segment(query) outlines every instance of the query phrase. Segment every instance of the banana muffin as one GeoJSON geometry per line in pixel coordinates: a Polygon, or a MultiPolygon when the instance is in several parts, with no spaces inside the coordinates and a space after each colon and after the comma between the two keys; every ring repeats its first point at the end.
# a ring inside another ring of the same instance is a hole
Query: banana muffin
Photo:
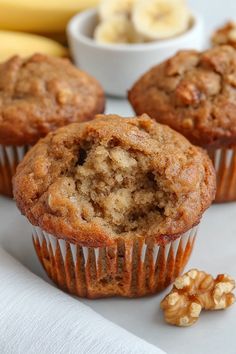
{"type": "Polygon", "coordinates": [[[212,36],[211,41],[211,42],[213,46],[224,45],[229,45],[234,47],[235,49],[236,47],[236,22],[230,21],[215,31],[212,36]]]}
{"type": "Polygon", "coordinates": [[[129,99],[134,109],[137,114],[146,113],[159,122],[166,124],[186,136],[191,142],[208,150],[217,171],[217,189],[216,202],[236,200],[236,50],[230,46],[218,46],[204,52],[188,51],[181,51],[168,60],[153,68],[142,77],[133,87],[129,93],[129,99]]]}
{"type": "Polygon", "coordinates": [[[73,122],[77,122],[89,120],[93,118],[95,114],[104,112],[104,94],[102,88],[96,80],[72,65],[68,59],[55,58],[40,54],[36,54],[26,59],[16,56],[3,63],[0,64],[0,193],[8,195],[12,194],[11,179],[15,171],[16,166],[30,146],[36,143],[39,139],[57,128],[73,122]]]}
{"type": "Polygon", "coordinates": [[[202,149],[192,145],[182,136],[168,127],[159,124],[145,115],[135,118],[125,118],[101,115],[91,122],[76,123],[60,129],[41,140],[30,150],[18,167],[14,182],[14,196],[19,209],[28,219],[33,226],[33,242],[39,258],[50,277],[62,288],[79,296],[87,297],[124,296],[133,297],[154,293],[164,288],[183,270],[192,250],[199,222],[204,211],[208,208],[215,196],[215,173],[210,159],[202,149]]]}

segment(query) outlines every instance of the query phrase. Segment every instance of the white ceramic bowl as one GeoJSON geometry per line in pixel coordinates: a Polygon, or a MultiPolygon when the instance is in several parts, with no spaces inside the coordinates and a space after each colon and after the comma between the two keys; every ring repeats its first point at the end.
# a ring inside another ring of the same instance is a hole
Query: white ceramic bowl
{"type": "Polygon", "coordinates": [[[108,44],[98,44],[92,37],[95,28],[98,21],[97,10],[93,9],[75,15],[70,21],[67,28],[67,33],[72,56],[76,65],[96,78],[102,85],[108,95],[125,97],[127,92],[138,78],[149,69],[153,66],[159,63],[176,53],[176,51],[183,49],[193,49],[202,50],[204,46],[204,30],[202,18],[198,14],[193,13],[193,23],[190,29],[183,34],[171,39],[161,41],[142,44],[120,44],[116,45],[108,44]]]}

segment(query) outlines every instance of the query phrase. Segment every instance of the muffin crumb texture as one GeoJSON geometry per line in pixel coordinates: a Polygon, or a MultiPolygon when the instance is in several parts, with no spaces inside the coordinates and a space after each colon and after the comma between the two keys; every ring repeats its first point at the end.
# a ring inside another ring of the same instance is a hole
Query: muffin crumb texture
{"type": "Polygon", "coordinates": [[[83,197],[84,205],[82,209],[82,216],[86,221],[90,221],[94,217],[100,217],[106,221],[112,228],[118,234],[139,229],[143,229],[155,222],[159,223],[164,214],[168,213],[175,202],[174,197],[165,187],[161,178],[157,179],[154,173],[150,170],[148,158],[137,152],[130,152],[118,146],[114,146],[113,143],[106,147],[99,145],[94,147],[90,150],[83,166],[77,167],[75,174],[75,181],[77,189],[83,197]]]}
{"type": "Polygon", "coordinates": [[[163,241],[173,239],[199,222],[202,213],[209,205],[214,197],[215,179],[213,168],[209,159],[201,149],[193,146],[184,138],[167,127],[158,124],[146,116],[132,119],[113,116],[100,116],[91,123],[75,124],[51,134],[36,145],[29,153],[18,169],[15,179],[15,197],[19,207],[32,223],[51,233],[60,237],[78,240],[87,245],[93,243],[105,245],[118,237],[132,238],[135,234],[145,238],[156,238],[163,241]]]}
{"type": "Polygon", "coordinates": [[[188,51],[181,51],[171,58],[147,72],[133,87],[129,93],[129,99],[137,114],[147,113],[159,122],[168,125],[183,134],[193,143],[204,147],[213,146],[230,146],[236,142],[236,49],[230,46],[218,46],[204,52],[188,51]]]}

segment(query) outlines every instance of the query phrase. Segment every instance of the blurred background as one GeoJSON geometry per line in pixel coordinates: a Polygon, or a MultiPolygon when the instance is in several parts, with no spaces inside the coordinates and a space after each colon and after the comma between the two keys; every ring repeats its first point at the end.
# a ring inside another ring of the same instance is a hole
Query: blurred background
{"type": "Polygon", "coordinates": [[[202,14],[204,18],[207,31],[211,31],[217,27],[221,25],[227,20],[231,19],[236,20],[236,0],[207,0],[209,1],[203,0],[188,0],[189,5],[194,9],[202,14]]]}
{"type": "MultiPolygon", "coordinates": [[[[46,36],[66,46],[66,38],[65,31],[66,25],[71,17],[75,14],[88,8],[93,7],[99,4],[99,0],[50,0],[46,1],[36,0],[32,1],[28,0],[0,0],[0,37],[2,48],[0,55],[0,59],[4,60],[15,52],[21,54],[22,50],[26,55],[35,48],[35,52],[39,46],[50,54],[64,55],[63,49],[55,43],[53,50],[51,47],[52,43],[48,41],[43,41],[43,38],[39,38],[27,36],[16,36],[15,34],[3,33],[3,30],[12,31],[19,31],[29,33],[33,33],[42,36],[46,36]]],[[[207,32],[208,34],[216,27],[221,25],[224,21],[236,18],[236,0],[187,0],[191,9],[195,10],[203,15],[207,32]]],[[[207,33],[206,37],[210,37],[207,33]]]]}

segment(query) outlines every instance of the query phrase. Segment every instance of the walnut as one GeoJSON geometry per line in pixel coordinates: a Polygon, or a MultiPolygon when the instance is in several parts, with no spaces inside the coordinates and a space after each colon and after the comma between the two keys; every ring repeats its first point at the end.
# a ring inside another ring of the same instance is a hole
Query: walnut
{"type": "Polygon", "coordinates": [[[212,37],[212,44],[215,45],[230,45],[236,48],[236,23],[231,21],[232,22],[227,22],[224,26],[215,31],[212,37]]]}
{"type": "Polygon", "coordinates": [[[202,310],[218,310],[227,308],[235,302],[235,297],[232,291],[235,287],[235,281],[229,276],[225,274],[218,275],[215,280],[211,275],[196,269],[192,269],[182,276],[178,277],[175,281],[172,291],[161,301],[161,308],[163,309],[166,322],[173,325],[182,326],[190,326],[195,323],[198,319],[202,310]]]}
{"type": "Polygon", "coordinates": [[[184,121],[183,122],[182,124],[184,128],[191,129],[193,128],[194,124],[193,120],[190,118],[186,118],[182,120],[184,121]]]}
{"type": "Polygon", "coordinates": [[[73,96],[73,92],[70,89],[66,88],[62,88],[64,89],[60,89],[57,93],[57,99],[58,103],[62,105],[69,104],[71,101],[73,96]]]}
{"type": "Polygon", "coordinates": [[[199,90],[195,84],[191,83],[187,83],[183,81],[177,86],[175,94],[176,96],[178,105],[181,106],[196,105],[200,103],[202,97],[202,93],[199,90]]]}

